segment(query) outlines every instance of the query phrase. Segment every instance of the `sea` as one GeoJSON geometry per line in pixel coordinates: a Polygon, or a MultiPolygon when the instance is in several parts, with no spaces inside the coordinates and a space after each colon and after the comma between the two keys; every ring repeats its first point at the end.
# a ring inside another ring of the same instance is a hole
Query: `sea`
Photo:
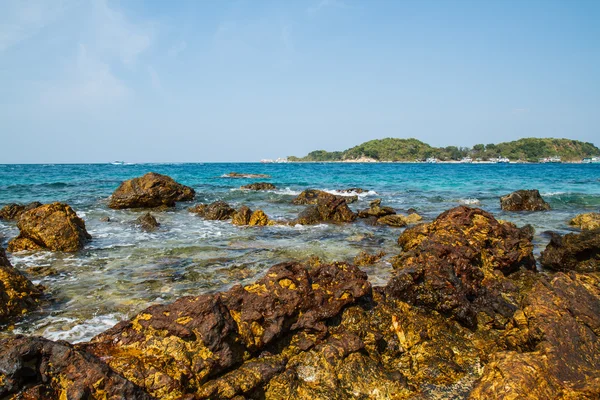
{"type": "MultiPolygon", "coordinates": [[[[549,241],[549,232],[567,233],[577,231],[567,222],[579,213],[600,211],[600,164],[444,164],[400,163],[292,163],[270,164],[248,163],[166,164],[80,164],[0,165],[0,204],[59,201],[69,203],[84,221],[93,239],[82,251],[75,254],[43,251],[8,254],[11,262],[34,282],[46,288],[42,307],[9,326],[0,327],[0,337],[19,333],[36,335],[75,343],[86,340],[153,304],[171,302],[180,297],[226,290],[236,284],[247,284],[262,276],[271,265],[288,261],[305,261],[317,256],[322,262],[350,261],[363,250],[372,253],[383,251],[390,257],[401,252],[396,240],[404,229],[381,226],[370,226],[362,222],[342,225],[239,227],[225,221],[207,221],[187,211],[191,205],[222,200],[237,208],[242,205],[262,210],[273,220],[292,220],[306,207],[290,204],[293,198],[309,187],[330,192],[358,187],[365,190],[351,206],[354,211],[369,207],[369,202],[378,198],[401,213],[413,208],[429,222],[445,210],[461,205],[481,208],[519,226],[530,224],[535,228],[535,254],[539,255],[549,241]],[[151,171],[168,175],[183,184],[193,187],[197,194],[196,201],[179,204],[171,210],[152,212],[162,226],[155,232],[144,232],[132,222],[145,211],[108,209],[108,198],[122,181],[142,175],[151,171]],[[545,212],[505,212],[500,209],[500,197],[518,189],[538,189],[553,210],[545,212]],[[261,192],[241,190],[240,186],[258,181],[272,182],[278,189],[261,192]],[[268,174],[271,179],[237,179],[226,177],[229,172],[268,174]],[[46,267],[54,273],[46,276],[32,274],[31,267],[46,267]]],[[[393,268],[385,258],[374,266],[363,267],[374,285],[385,285],[393,268]]],[[[0,221],[0,240],[3,246],[20,232],[14,222],[0,221]]]]}

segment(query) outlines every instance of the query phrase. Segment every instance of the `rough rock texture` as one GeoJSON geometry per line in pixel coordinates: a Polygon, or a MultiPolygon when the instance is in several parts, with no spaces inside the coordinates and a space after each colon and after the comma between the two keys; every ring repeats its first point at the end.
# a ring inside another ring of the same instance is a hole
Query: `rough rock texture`
{"type": "Polygon", "coordinates": [[[381,217],[376,220],[376,223],[380,225],[386,225],[394,227],[403,227],[407,225],[406,221],[405,216],[400,215],[396,214],[391,214],[393,215],[388,215],[381,217]]]}
{"type": "Polygon", "coordinates": [[[514,313],[516,305],[501,295],[497,286],[503,284],[502,275],[508,275],[522,268],[535,270],[535,263],[532,252],[533,248],[530,234],[519,229],[510,223],[501,223],[490,214],[482,210],[461,206],[442,213],[431,224],[421,224],[407,230],[397,239],[404,251],[394,262],[395,274],[386,287],[387,294],[412,304],[424,306],[450,316],[469,327],[477,327],[479,323],[502,327],[514,313]]]}
{"type": "Polygon", "coordinates": [[[502,210],[511,211],[540,211],[551,210],[550,205],[543,200],[538,190],[519,190],[505,196],[501,197],[500,201],[502,210]]]}
{"type": "Polygon", "coordinates": [[[249,220],[248,225],[253,226],[266,226],[270,224],[270,222],[266,214],[261,210],[256,210],[251,215],[249,220]]]}
{"type": "Polygon", "coordinates": [[[205,219],[210,220],[226,220],[231,219],[236,212],[228,203],[221,201],[217,201],[208,205],[202,204],[187,209],[191,212],[196,214],[205,219]]]}
{"type": "Polygon", "coordinates": [[[138,225],[144,230],[150,232],[155,231],[160,225],[154,216],[148,212],[142,216],[141,216],[135,221],[137,225],[138,225]]]}
{"type": "Polygon", "coordinates": [[[53,342],[40,337],[26,337],[19,335],[0,341],[0,398],[52,400],[59,399],[150,399],[152,398],[140,388],[110,369],[104,362],[88,353],[79,351],[66,342],[53,342]]]}
{"type": "Polygon", "coordinates": [[[396,214],[396,212],[393,208],[389,207],[381,207],[381,199],[376,199],[370,202],[370,208],[362,210],[358,212],[358,217],[363,218],[373,217],[380,218],[390,215],[396,214]]]}
{"type": "Polygon", "coordinates": [[[562,236],[553,234],[550,242],[541,254],[540,263],[545,268],[556,271],[567,271],[572,270],[580,272],[600,272],[600,229],[595,229],[576,234],[573,233],[562,236]]]}
{"type": "Polygon", "coordinates": [[[318,224],[324,222],[337,222],[335,223],[351,222],[356,219],[356,214],[349,209],[345,199],[334,196],[324,196],[319,198],[316,205],[308,206],[305,210],[301,212],[296,220],[291,223],[295,224],[308,225],[318,224]]]}
{"type": "Polygon", "coordinates": [[[226,175],[223,177],[234,178],[246,178],[250,179],[263,178],[271,178],[271,176],[266,174],[259,174],[245,173],[231,172],[226,175]]]}
{"type": "Polygon", "coordinates": [[[42,294],[36,286],[11,265],[7,257],[3,248],[0,248],[0,324],[6,323],[10,317],[18,316],[37,307],[39,298],[42,294]]]}
{"type": "Polygon", "coordinates": [[[334,195],[330,193],[324,191],[312,189],[306,189],[302,193],[292,200],[292,204],[299,205],[316,205],[320,201],[332,201],[335,199],[339,199],[343,200],[348,204],[356,201],[358,196],[352,196],[334,195]]]}
{"type": "Polygon", "coordinates": [[[364,273],[351,265],[341,264],[320,266],[310,271],[300,264],[289,263],[275,266],[267,271],[265,277],[246,287],[236,286],[224,293],[183,298],[169,305],[152,306],[128,321],[120,323],[81,347],[105,360],[111,368],[143,388],[154,397],[170,399],[198,391],[208,380],[233,367],[240,366],[234,377],[225,378],[212,389],[205,387],[203,393],[213,393],[209,396],[230,398],[253,390],[255,386],[264,384],[266,379],[282,369],[286,358],[272,359],[256,358],[254,364],[243,363],[250,358],[260,356],[262,349],[286,335],[299,330],[324,335],[327,331],[326,320],[335,316],[346,306],[371,293],[371,287],[364,273]],[[254,378],[247,382],[247,374],[254,378]]]}
{"type": "Polygon", "coordinates": [[[600,276],[596,274],[568,274],[559,273],[551,277],[539,279],[527,294],[523,302],[523,321],[529,334],[527,339],[533,348],[528,352],[502,351],[492,355],[490,362],[486,365],[481,378],[471,393],[470,399],[600,399],[600,276]]]}
{"type": "Polygon", "coordinates": [[[18,219],[22,213],[43,205],[39,202],[33,202],[26,205],[24,205],[13,203],[7,205],[0,209],[0,220],[18,220],[18,219]]]}
{"type": "Polygon", "coordinates": [[[570,221],[570,225],[576,226],[583,230],[592,230],[600,228],[600,213],[596,213],[592,212],[593,213],[587,213],[578,215],[570,221]]]}
{"type": "Polygon", "coordinates": [[[241,185],[241,189],[250,190],[254,190],[258,191],[265,190],[272,190],[276,189],[276,186],[271,183],[265,182],[259,182],[250,184],[242,186],[241,185]]]}
{"type": "Polygon", "coordinates": [[[20,230],[19,236],[10,241],[8,247],[8,251],[13,252],[24,250],[29,250],[48,249],[54,251],[74,252],[80,250],[91,237],[86,230],[84,220],[79,218],[73,209],[69,205],[57,202],[55,203],[43,205],[23,213],[19,218],[17,226],[20,230]]]}
{"type": "Polygon", "coordinates": [[[244,205],[233,214],[232,218],[232,222],[234,225],[243,226],[248,225],[251,217],[252,215],[252,210],[248,207],[244,205]]]}
{"type": "Polygon", "coordinates": [[[123,182],[115,191],[112,195],[109,202],[109,207],[114,209],[137,208],[151,208],[164,206],[173,207],[177,201],[189,201],[194,199],[195,195],[195,191],[191,188],[178,183],[168,176],[151,172],[142,176],[123,182]]]}
{"type": "Polygon", "coordinates": [[[374,264],[378,262],[382,258],[387,254],[385,252],[381,251],[375,254],[371,254],[365,251],[361,251],[354,259],[354,264],[358,266],[369,266],[374,264]]]}

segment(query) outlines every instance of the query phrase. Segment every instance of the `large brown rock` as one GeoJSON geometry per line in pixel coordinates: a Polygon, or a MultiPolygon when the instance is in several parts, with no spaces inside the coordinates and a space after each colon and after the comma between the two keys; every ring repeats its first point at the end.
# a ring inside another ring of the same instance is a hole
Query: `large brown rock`
{"type": "Polygon", "coordinates": [[[320,201],[331,201],[334,199],[341,199],[349,204],[357,200],[357,196],[350,196],[334,195],[330,193],[324,191],[312,189],[305,190],[292,200],[292,204],[299,205],[316,205],[320,201]]]}
{"type": "Polygon", "coordinates": [[[600,213],[593,212],[591,213],[587,213],[578,215],[570,221],[570,225],[576,226],[583,230],[592,230],[600,228],[600,213]]]}
{"type": "Polygon", "coordinates": [[[179,201],[189,201],[194,199],[195,195],[195,191],[191,188],[178,183],[171,178],[167,176],[152,172],[139,177],[125,181],[118,187],[112,195],[109,202],[109,207],[114,209],[137,208],[151,208],[163,206],[172,207],[179,201]]]}
{"type": "Polygon", "coordinates": [[[517,306],[501,295],[495,284],[501,285],[503,275],[508,275],[522,268],[534,270],[535,264],[530,234],[519,229],[510,223],[502,223],[483,210],[461,206],[442,213],[433,222],[407,229],[398,240],[404,251],[394,262],[395,273],[386,288],[388,294],[409,303],[426,307],[451,317],[470,327],[477,327],[479,319],[494,326],[503,326],[511,317],[517,306]]]}
{"type": "Polygon", "coordinates": [[[191,212],[196,214],[205,219],[210,220],[227,220],[232,218],[235,214],[236,210],[227,203],[222,201],[217,201],[207,205],[205,204],[200,204],[196,206],[187,209],[191,212]]]}
{"type": "Polygon", "coordinates": [[[600,227],[599,229],[584,231],[578,235],[573,233],[562,236],[554,234],[546,248],[541,254],[540,261],[541,265],[545,268],[556,271],[568,271],[572,270],[580,272],[600,272],[600,227]]]}
{"type": "Polygon", "coordinates": [[[85,222],[75,212],[69,205],[57,202],[55,203],[43,205],[23,213],[20,217],[17,226],[20,230],[19,236],[10,241],[8,247],[8,251],[13,252],[24,250],[32,250],[45,249],[56,251],[74,252],[80,250],[91,237],[88,233],[85,227],[85,222]]]}
{"type": "Polygon", "coordinates": [[[502,210],[511,211],[542,211],[551,210],[550,205],[543,200],[538,190],[519,190],[505,196],[501,197],[500,201],[502,210]]]}
{"type": "Polygon", "coordinates": [[[60,399],[124,399],[151,400],[150,396],[137,386],[109,368],[106,363],[88,353],[82,352],[65,342],[53,342],[40,337],[26,337],[19,335],[0,341],[0,398],[49,400],[60,399]]]}
{"type": "Polygon", "coordinates": [[[39,299],[42,294],[38,288],[15,268],[11,265],[7,257],[3,248],[0,248],[0,324],[7,322],[9,318],[21,315],[37,307],[39,299]]]}
{"type": "Polygon", "coordinates": [[[241,185],[241,189],[248,190],[262,191],[263,190],[272,190],[276,189],[276,186],[271,183],[265,182],[258,182],[250,184],[242,186],[241,185]]]}
{"type": "Polygon", "coordinates": [[[296,220],[291,223],[295,224],[308,225],[318,224],[324,222],[333,222],[338,223],[351,222],[356,219],[356,214],[350,210],[345,200],[345,199],[334,196],[324,196],[319,198],[316,205],[308,206],[305,210],[301,212],[296,220]]]}
{"type": "Polygon", "coordinates": [[[0,209],[0,220],[6,220],[13,221],[18,219],[22,213],[43,205],[39,202],[33,202],[26,205],[24,205],[13,203],[7,205],[0,209]]]}

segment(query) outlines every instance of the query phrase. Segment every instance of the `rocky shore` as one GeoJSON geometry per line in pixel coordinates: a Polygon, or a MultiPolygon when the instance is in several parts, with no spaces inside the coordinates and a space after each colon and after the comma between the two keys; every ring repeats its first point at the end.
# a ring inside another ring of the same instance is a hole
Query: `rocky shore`
{"type": "MultiPolygon", "coordinates": [[[[308,190],[292,201],[307,207],[292,221],[272,220],[262,211],[243,206],[236,209],[225,202],[192,205],[190,218],[219,220],[254,229],[274,224],[365,223],[407,228],[398,235],[397,254],[388,254],[394,270],[387,284],[373,287],[359,265],[368,265],[387,255],[362,253],[354,263],[292,262],[273,265],[254,283],[215,293],[183,297],[170,304],[153,305],[86,342],[74,344],[31,336],[16,335],[0,341],[0,398],[31,399],[290,399],[407,399],[458,398],[481,399],[596,399],[600,394],[600,231],[592,222],[596,216],[580,217],[575,223],[588,229],[563,236],[555,235],[537,261],[533,252],[533,228],[499,220],[484,210],[460,205],[423,224],[415,211],[404,215],[376,200],[366,209],[354,211],[348,206],[353,198],[308,190]]],[[[21,233],[9,246],[9,251],[43,248],[55,251],[78,251],[91,239],[83,222],[67,204],[56,203],[32,207],[13,205],[3,213],[16,220],[21,233]]],[[[114,208],[149,208],[157,212],[180,201],[192,201],[194,190],[161,175],[149,174],[123,183],[108,202],[114,208]]],[[[37,287],[12,266],[0,249],[0,323],[5,323],[42,306],[43,288],[37,287]]],[[[501,200],[512,211],[544,212],[548,209],[537,191],[518,191],[501,200]]],[[[149,212],[134,223],[142,229],[159,229],[159,222],[149,212]]]]}

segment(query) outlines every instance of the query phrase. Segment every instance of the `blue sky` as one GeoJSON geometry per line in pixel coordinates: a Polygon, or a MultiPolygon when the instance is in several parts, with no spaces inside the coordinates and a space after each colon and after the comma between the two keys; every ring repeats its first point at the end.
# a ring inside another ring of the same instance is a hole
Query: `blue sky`
{"type": "Polygon", "coordinates": [[[0,9],[0,163],[29,162],[90,162],[251,161],[290,155],[303,155],[314,149],[342,150],[367,140],[386,137],[414,137],[436,146],[499,142],[525,137],[564,137],[600,143],[600,1],[466,1],[336,0],[242,1],[208,0],[174,1],[51,0],[3,1],[0,9]]]}

